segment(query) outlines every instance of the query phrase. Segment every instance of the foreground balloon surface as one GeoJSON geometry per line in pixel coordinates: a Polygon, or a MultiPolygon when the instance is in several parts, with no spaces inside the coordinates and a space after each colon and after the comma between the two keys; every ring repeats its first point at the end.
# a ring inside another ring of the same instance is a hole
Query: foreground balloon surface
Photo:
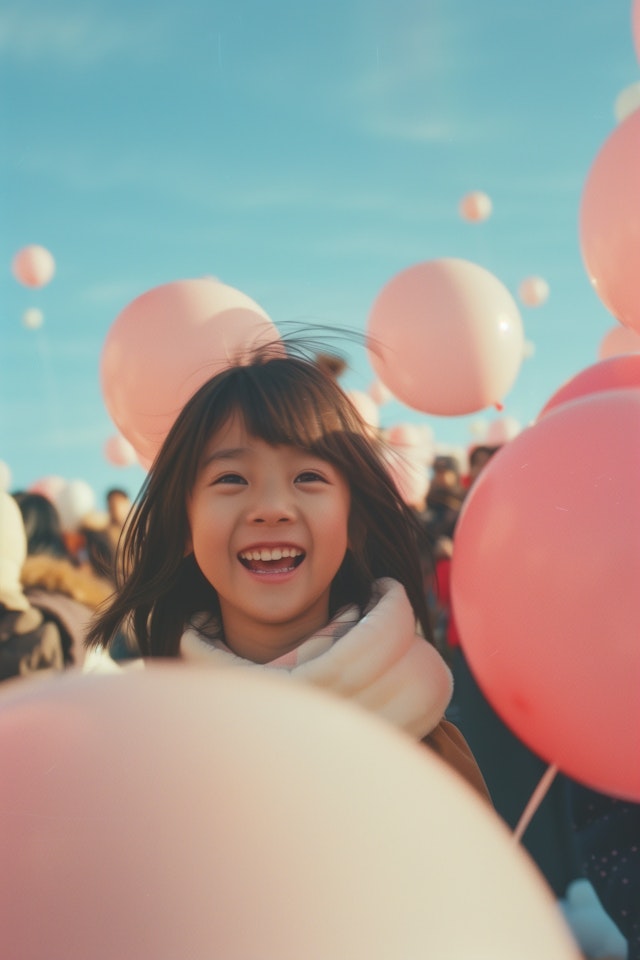
{"type": "Polygon", "coordinates": [[[567,774],[601,792],[640,802],[640,766],[638,759],[640,716],[638,681],[640,674],[640,497],[640,389],[601,390],[557,405],[497,453],[476,480],[458,521],[452,568],[452,598],[461,642],[478,683],[509,727],[535,752],[567,774]]]}
{"type": "Polygon", "coordinates": [[[486,804],[436,757],[358,709],[291,682],[248,672],[194,670],[181,665],[159,665],[115,676],[66,676],[54,681],[16,681],[0,692],[0,845],[2,852],[0,915],[5,956],[25,960],[78,960],[210,958],[234,960],[324,960],[333,957],[397,960],[404,958],[539,960],[578,960],[578,955],[550,892],[529,860],[486,804]]]}

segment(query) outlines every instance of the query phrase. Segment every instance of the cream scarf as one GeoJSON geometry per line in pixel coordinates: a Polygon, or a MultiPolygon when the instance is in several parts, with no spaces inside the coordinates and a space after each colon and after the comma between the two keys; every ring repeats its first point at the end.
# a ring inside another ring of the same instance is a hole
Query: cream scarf
{"type": "Polygon", "coordinates": [[[297,680],[309,683],[356,702],[401,728],[417,739],[422,739],[436,727],[442,718],[452,693],[452,680],[450,672],[436,649],[415,632],[415,618],[404,589],[397,581],[386,578],[376,581],[374,597],[361,619],[356,607],[345,608],[324,628],[304,641],[292,652],[267,664],[257,664],[235,655],[221,640],[218,623],[208,614],[195,614],[181,639],[180,653],[183,661],[225,668],[274,669],[297,680]]]}

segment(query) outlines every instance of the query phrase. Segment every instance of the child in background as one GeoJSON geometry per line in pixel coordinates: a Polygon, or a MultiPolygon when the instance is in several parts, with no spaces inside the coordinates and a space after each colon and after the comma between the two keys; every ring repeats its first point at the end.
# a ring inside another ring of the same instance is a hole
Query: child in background
{"type": "Polygon", "coordinates": [[[248,364],[231,366],[208,381],[185,406],[167,437],[149,473],[129,519],[119,555],[119,590],[93,622],[88,644],[107,648],[124,624],[130,624],[142,657],[178,658],[222,668],[275,669],[356,702],[434,749],[485,797],[489,796],[472,754],[454,725],[442,718],[452,693],[451,674],[431,641],[430,619],[424,595],[419,545],[422,532],[413,511],[404,504],[384,464],[382,450],[335,379],[305,357],[282,354],[280,345],[273,351],[261,349],[248,364]]]}

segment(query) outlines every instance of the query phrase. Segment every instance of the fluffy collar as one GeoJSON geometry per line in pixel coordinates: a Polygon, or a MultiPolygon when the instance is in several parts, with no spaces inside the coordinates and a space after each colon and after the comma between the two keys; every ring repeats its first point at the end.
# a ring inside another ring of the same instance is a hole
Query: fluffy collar
{"type": "Polygon", "coordinates": [[[295,651],[268,664],[260,665],[236,656],[220,638],[218,625],[206,614],[196,614],[181,638],[180,651],[182,660],[207,664],[219,668],[274,669],[295,679],[312,684],[354,701],[391,722],[418,739],[422,739],[435,728],[442,718],[452,693],[452,681],[450,672],[436,649],[416,633],[414,615],[403,587],[391,578],[377,580],[373,601],[360,619],[354,607],[343,610],[321,631],[304,641],[295,651]]]}

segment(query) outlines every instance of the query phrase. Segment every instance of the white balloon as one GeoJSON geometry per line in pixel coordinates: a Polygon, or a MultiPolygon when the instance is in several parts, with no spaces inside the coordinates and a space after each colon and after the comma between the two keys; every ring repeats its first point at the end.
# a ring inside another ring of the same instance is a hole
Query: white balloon
{"type": "Polygon", "coordinates": [[[12,476],[10,468],[4,461],[0,461],[0,491],[4,492],[8,492],[12,481],[12,476]]]}
{"type": "Polygon", "coordinates": [[[41,327],[44,321],[44,314],[39,308],[29,308],[23,313],[22,322],[25,327],[29,329],[37,329],[41,327]]]}
{"type": "Polygon", "coordinates": [[[640,80],[621,90],[614,101],[614,114],[618,124],[624,120],[632,113],[640,107],[640,80]]]}
{"type": "Polygon", "coordinates": [[[82,480],[73,480],[66,483],[57,495],[55,501],[63,529],[70,532],[75,531],[85,516],[93,512],[96,506],[96,497],[94,491],[88,483],[82,480]]]}

